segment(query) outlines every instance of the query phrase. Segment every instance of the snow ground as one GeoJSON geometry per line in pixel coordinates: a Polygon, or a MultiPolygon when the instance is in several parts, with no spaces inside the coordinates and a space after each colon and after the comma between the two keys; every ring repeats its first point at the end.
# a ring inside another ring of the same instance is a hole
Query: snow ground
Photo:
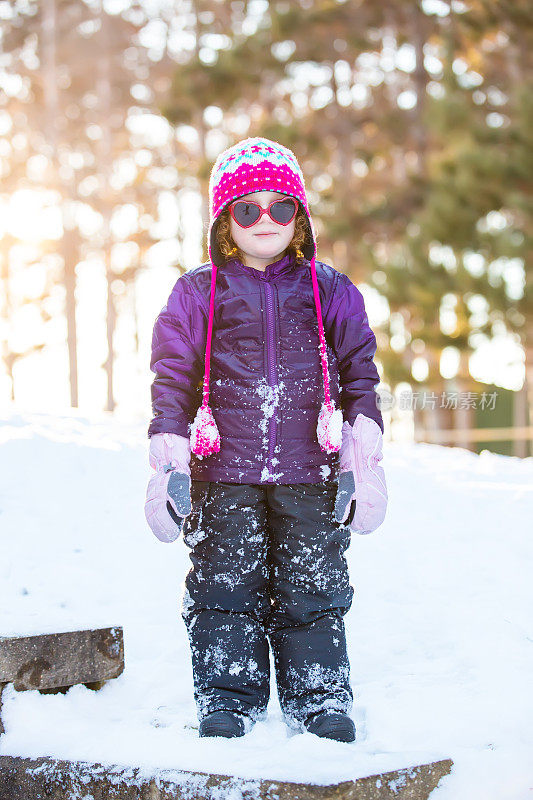
{"type": "Polygon", "coordinates": [[[7,414],[0,425],[0,628],[1,635],[21,635],[119,625],[124,627],[126,669],[97,693],[79,685],[64,694],[16,693],[10,683],[4,691],[3,718],[7,733],[0,738],[0,754],[53,757],[142,766],[149,773],[171,768],[326,784],[451,756],[456,765],[432,795],[432,800],[529,800],[533,797],[532,671],[533,461],[424,444],[385,446],[385,463],[391,504],[385,524],[371,536],[354,536],[347,554],[355,593],[353,606],[346,618],[358,739],[353,745],[324,740],[309,733],[291,735],[282,720],[273,681],[269,717],[241,740],[198,739],[188,642],[179,611],[183,581],[189,565],[188,551],[181,539],[169,545],[158,542],[147,527],[143,513],[144,493],[149,474],[145,426],[73,414],[61,416],[7,414]]]}

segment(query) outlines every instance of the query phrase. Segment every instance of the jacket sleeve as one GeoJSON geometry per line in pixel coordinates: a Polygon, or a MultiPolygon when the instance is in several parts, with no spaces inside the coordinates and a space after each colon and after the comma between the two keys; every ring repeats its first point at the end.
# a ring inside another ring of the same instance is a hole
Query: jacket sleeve
{"type": "Polygon", "coordinates": [[[384,427],[382,417],[377,401],[378,397],[374,387],[380,380],[376,365],[373,360],[377,347],[376,338],[369,324],[361,292],[344,273],[338,273],[339,276],[335,284],[332,297],[324,319],[324,328],[327,342],[337,355],[341,396],[341,404],[344,420],[352,424],[359,412],[377,422],[383,433],[384,427]]]}
{"type": "Polygon", "coordinates": [[[203,377],[207,323],[207,314],[201,299],[188,278],[182,276],[177,281],[165,306],[157,317],[153,331],[150,368],[155,374],[151,389],[153,417],[148,428],[148,437],[156,433],[167,432],[189,437],[189,428],[201,399],[200,389],[203,377]]]}

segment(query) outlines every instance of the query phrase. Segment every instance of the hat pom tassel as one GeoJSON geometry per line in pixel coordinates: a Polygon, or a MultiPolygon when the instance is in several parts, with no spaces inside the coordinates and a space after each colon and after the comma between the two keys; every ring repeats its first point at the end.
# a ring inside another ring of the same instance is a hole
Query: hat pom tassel
{"type": "Polygon", "coordinates": [[[207,456],[220,451],[220,435],[211,409],[209,405],[201,405],[198,410],[191,426],[191,434],[190,439],[191,451],[196,455],[200,457],[207,456]]]}
{"type": "Polygon", "coordinates": [[[335,403],[331,400],[322,404],[318,419],[317,430],[317,437],[322,450],[328,453],[336,452],[340,450],[342,439],[342,434],[343,416],[341,410],[335,408],[335,403]]]}

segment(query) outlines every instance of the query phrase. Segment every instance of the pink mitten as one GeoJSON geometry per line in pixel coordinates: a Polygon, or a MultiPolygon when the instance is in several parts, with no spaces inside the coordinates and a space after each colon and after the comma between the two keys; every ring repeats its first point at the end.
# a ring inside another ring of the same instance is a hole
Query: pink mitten
{"type": "Polygon", "coordinates": [[[338,522],[345,522],[349,519],[350,530],[355,533],[362,534],[370,533],[380,526],[385,517],[388,497],[384,471],[379,462],[383,457],[382,447],[383,442],[381,429],[375,421],[359,412],[352,427],[346,420],[342,425],[342,443],[340,451],[340,469],[335,508],[335,517],[338,522]],[[351,515],[351,506],[355,499],[355,514],[351,515]]]}
{"type": "Polygon", "coordinates": [[[150,464],[156,471],[148,483],[145,506],[145,517],[153,533],[160,541],[169,543],[178,538],[182,529],[184,519],[191,511],[190,485],[190,446],[188,438],[172,433],[159,433],[151,436],[149,458],[150,464]]]}

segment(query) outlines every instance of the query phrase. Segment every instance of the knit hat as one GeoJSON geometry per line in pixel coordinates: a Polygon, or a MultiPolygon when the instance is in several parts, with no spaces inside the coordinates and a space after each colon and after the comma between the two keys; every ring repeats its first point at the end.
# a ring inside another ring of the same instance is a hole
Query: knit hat
{"type": "Polygon", "coordinates": [[[319,345],[324,387],[324,399],[318,419],[317,437],[322,449],[327,452],[339,451],[341,442],[342,412],[335,407],[330,395],[328,366],[315,262],[316,254],[316,237],[308,206],[303,175],[294,153],[283,145],[265,138],[255,137],[244,139],[221,153],[216,160],[211,172],[209,185],[210,219],[208,238],[208,250],[212,267],[211,286],[203,388],[203,400],[191,428],[191,451],[197,455],[204,456],[220,451],[220,436],[209,403],[209,383],[210,357],[217,267],[223,265],[226,259],[219,249],[216,233],[221,213],[234,200],[246,194],[264,190],[276,191],[296,198],[305,212],[308,225],[306,240],[303,246],[303,254],[310,262],[311,274],[319,331],[319,345]]]}
{"type": "Polygon", "coordinates": [[[208,237],[209,256],[212,263],[219,266],[226,261],[218,246],[216,232],[221,212],[235,199],[246,194],[263,190],[275,191],[292,196],[299,200],[306,214],[308,225],[306,241],[303,247],[303,254],[309,260],[316,254],[315,234],[307,202],[303,174],[293,152],[280,144],[264,138],[250,138],[239,142],[219,155],[212,169],[209,184],[210,214],[210,223],[208,237]]]}

